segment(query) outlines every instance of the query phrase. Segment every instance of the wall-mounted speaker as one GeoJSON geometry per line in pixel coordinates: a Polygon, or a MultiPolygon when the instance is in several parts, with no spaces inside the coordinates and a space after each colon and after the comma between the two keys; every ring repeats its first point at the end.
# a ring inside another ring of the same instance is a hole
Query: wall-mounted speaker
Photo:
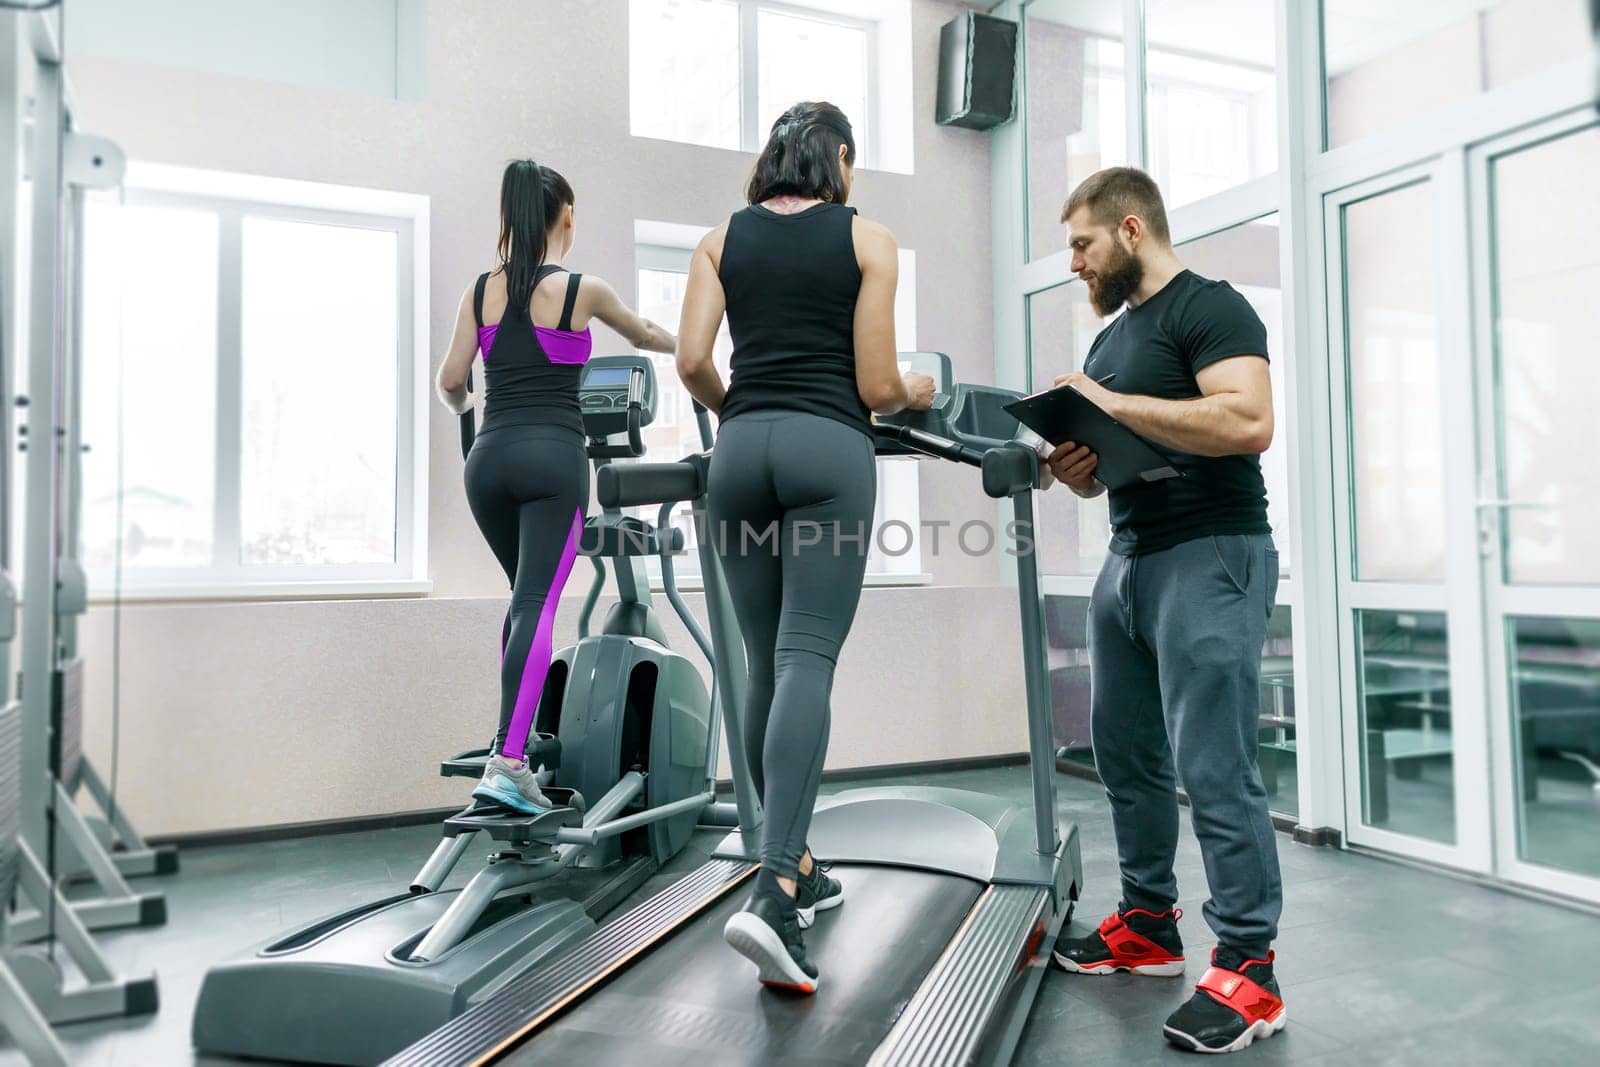
{"type": "Polygon", "coordinates": [[[941,27],[936,121],[941,124],[984,130],[1003,124],[1013,117],[1015,102],[1015,79],[1018,23],[969,11],[941,27]]]}

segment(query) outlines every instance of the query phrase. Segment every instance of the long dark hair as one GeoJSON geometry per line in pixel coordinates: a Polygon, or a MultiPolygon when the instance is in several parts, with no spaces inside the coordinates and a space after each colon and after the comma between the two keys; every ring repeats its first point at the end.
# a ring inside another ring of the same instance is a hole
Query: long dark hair
{"type": "Polygon", "coordinates": [[[500,265],[506,275],[509,307],[526,311],[530,303],[537,269],[545,261],[547,232],[558,222],[564,207],[575,204],[575,196],[568,181],[554,170],[529,159],[511,161],[504,171],[501,188],[499,253],[500,265]]]}
{"type": "Polygon", "coordinates": [[[747,189],[747,203],[756,204],[777,196],[790,195],[843,204],[849,192],[842,177],[838,153],[840,144],[846,147],[845,162],[854,167],[856,151],[850,122],[839,108],[827,102],[800,102],[789,108],[773,125],[767,142],[756,164],[747,189]]]}

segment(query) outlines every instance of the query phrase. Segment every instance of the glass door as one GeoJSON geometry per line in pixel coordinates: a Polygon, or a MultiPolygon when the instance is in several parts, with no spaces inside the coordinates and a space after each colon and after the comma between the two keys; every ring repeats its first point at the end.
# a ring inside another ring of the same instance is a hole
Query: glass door
{"type": "Polygon", "coordinates": [[[1487,689],[1494,760],[1495,861],[1498,874],[1510,880],[1592,901],[1600,901],[1600,429],[1600,378],[1593,369],[1600,329],[1600,225],[1592,176],[1600,172],[1600,127],[1589,109],[1475,149],[1470,158],[1480,469],[1476,524],[1483,585],[1487,689]]]}
{"type": "Polygon", "coordinates": [[[1473,506],[1471,339],[1468,325],[1463,153],[1458,152],[1330,194],[1325,200],[1339,617],[1348,840],[1355,844],[1483,873],[1492,866],[1478,578],[1471,517],[1473,506]]]}

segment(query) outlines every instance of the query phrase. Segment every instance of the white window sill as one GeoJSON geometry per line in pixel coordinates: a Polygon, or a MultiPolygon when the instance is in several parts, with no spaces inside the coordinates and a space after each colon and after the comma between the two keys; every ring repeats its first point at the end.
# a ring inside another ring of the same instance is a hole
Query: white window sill
{"type": "Polygon", "coordinates": [[[933,574],[925,572],[912,572],[914,573],[866,575],[863,585],[867,588],[878,587],[905,587],[928,586],[933,583],[933,574]]]}
{"type": "MultiPolygon", "coordinates": [[[[430,594],[433,588],[432,580],[359,579],[343,581],[294,581],[151,586],[124,588],[119,598],[125,602],[253,601],[406,597],[418,597],[430,594]]],[[[90,606],[104,605],[113,602],[113,591],[103,588],[91,589],[90,606]]]]}

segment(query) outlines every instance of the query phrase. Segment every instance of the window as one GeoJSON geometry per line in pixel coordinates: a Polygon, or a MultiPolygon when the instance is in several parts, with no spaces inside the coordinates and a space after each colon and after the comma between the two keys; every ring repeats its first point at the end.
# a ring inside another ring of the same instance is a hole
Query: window
{"type": "Polygon", "coordinates": [[[1391,126],[1510,83],[1529,74],[1589,55],[1593,39],[1584,0],[1442,0],[1425,4],[1399,4],[1383,0],[1323,0],[1323,24],[1328,146],[1337,147],[1378,132],[1391,126]]]}
{"type": "Polygon", "coordinates": [[[844,24],[822,18],[758,8],[758,94],[756,144],[761,144],[773,121],[797,100],[826,100],[838,106],[851,121],[860,159],[867,161],[872,143],[872,116],[868,86],[871,63],[869,26],[844,24]]]}
{"type": "Polygon", "coordinates": [[[220,220],[216,211],[156,204],[93,202],[86,205],[85,231],[82,438],[91,447],[83,462],[84,564],[95,576],[111,574],[120,547],[126,569],[206,568],[214,558],[216,527],[218,285],[220,220]]]}
{"type": "Polygon", "coordinates": [[[126,196],[91,200],[85,211],[83,424],[84,556],[94,587],[106,588],[119,562],[125,587],[154,594],[330,591],[350,581],[414,591],[425,578],[426,269],[417,259],[418,229],[426,226],[426,201],[419,197],[164,168],[132,168],[126,196]]]}
{"type": "Polygon", "coordinates": [[[1448,618],[1442,613],[1357,610],[1355,626],[1361,768],[1362,822],[1371,826],[1446,843],[1457,841],[1454,718],[1450,699],[1448,618]]]}
{"type": "Polygon", "coordinates": [[[750,152],[759,151],[774,121],[791,105],[802,100],[826,100],[840,107],[853,124],[860,166],[911,173],[910,14],[908,0],[773,0],[630,0],[630,128],[633,135],[750,152]]]}
{"type": "Polygon", "coordinates": [[[1275,0],[1236,0],[1224,18],[1205,6],[1166,0],[1149,0],[1146,18],[1146,107],[1150,174],[1158,181],[1169,210],[1274,172],[1278,165],[1274,29],[1275,0]]]}
{"type": "Polygon", "coordinates": [[[631,134],[730,149],[742,147],[741,117],[740,14],[737,0],[632,0],[630,7],[630,118],[631,134]],[[670,85],[674,92],[660,91],[670,85]]]}
{"type": "Polygon", "coordinates": [[[240,553],[244,565],[383,563],[395,559],[395,403],[398,395],[397,320],[398,233],[247,215],[243,221],[242,266],[240,497],[240,553]],[[327,432],[307,433],[307,427],[325,427],[327,432]]]}
{"type": "MultiPolygon", "coordinates": [[[[917,460],[881,458],[878,462],[878,492],[867,572],[869,582],[915,581],[921,577],[919,488],[917,460]]],[[[636,261],[639,313],[676,333],[693,244],[702,233],[696,228],[640,221],[636,225],[636,261]]],[[[674,356],[643,352],[655,362],[658,390],[656,419],[643,433],[649,460],[671,460],[703,450],[691,399],[677,376],[674,356]]],[[[913,252],[902,248],[895,314],[897,345],[903,351],[915,350],[916,260],[913,252]]],[[[681,506],[673,513],[673,525],[683,530],[689,550],[674,560],[675,575],[685,579],[699,574],[699,566],[693,522],[687,506],[681,506]]],[[[725,320],[714,348],[714,358],[727,383],[733,346],[725,320]]],[[[634,512],[652,523],[658,516],[656,507],[634,512]]],[[[659,577],[659,562],[649,560],[651,577],[659,577]]]]}
{"type": "MultiPolygon", "coordinates": [[[[664,460],[675,459],[703,449],[690,397],[679,382],[673,354],[641,353],[650,357],[655,365],[658,384],[658,407],[654,423],[645,429],[643,436],[649,453],[664,460]]],[[[636,250],[639,313],[672,332],[676,332],[687,282],[688,250],[658,246],[639,246],[636,250]]],[[[730,375],[731,340],[724,320],[714,347],[714,360],[726,382],[730,375]]]]}
{"type": "MultiPolygon", "coordinates": [[[[1274,42],[1275,14],[1273,0],[1239,0],[1224,19],[1203,5],[1151,0],[1146,8],[1145,103],[1148,151],[1144,166],[1160,185],[1169,211],[1277,170],[1276,90],[1274,42]]],[[[1029,259],[1065,250],[1058,214],[1072,188],[1098,169],[1129,163],[1123,34],[1124,4],[1119,0],[1037,0],[1025,7],[1029,259]]]]}
{"type": "Polygon", "coordinates": [[[1554,215],[1539,205],[1593,202],[1593,176],[1600,171],[1600,127],[1591,127],[1496,159],[1493,168],[1493,305],[1496,328],[1497,431],[1503,458],[1498,497],[1526,503],[1505,513],[1505,581],[1521,584],[1600,585],[1600,562],[1593,549],[1600,541],[1600,476],[1592,462],[1595,390],[1567,387],[1588,377],[1582,368],[1600,330],[1600,310],[1592,296],[1600,279],[1600,220],[1592,209],[1554,215]]]}
{"type": "Polygon", "coordinates": [[[1122,32],[1123,0],[1038,0],[1024,8],[1029,259],[1065,250],[1065,234],[1059,222],[1060,211],[1072,188],[1095,171],[1128,162],[1122,32]]]}
{"type": "Polygon", "coordinates": [[[1356,517],[1354,543],[1356,579],[1363,581],[1442,581],[1445,575],[1444,467],[1439,326],[1435,302],[1434,209],[1432,185],[1420,182],[1351,203],[1343,208],[1344,268],[1344,317],[1351,483],[1356,517]]]}
{"type": "Polygon", "coordinates": [[[1517,855],[1525,862],[1600,877],[1600,761],[1600,675],[1593,666],[1600,661],[1600,623],[1593,619],[1537,617],[1507,618],[1507,649],[1514,666],[1509,677],[1517,788],[1517,855]]]}

